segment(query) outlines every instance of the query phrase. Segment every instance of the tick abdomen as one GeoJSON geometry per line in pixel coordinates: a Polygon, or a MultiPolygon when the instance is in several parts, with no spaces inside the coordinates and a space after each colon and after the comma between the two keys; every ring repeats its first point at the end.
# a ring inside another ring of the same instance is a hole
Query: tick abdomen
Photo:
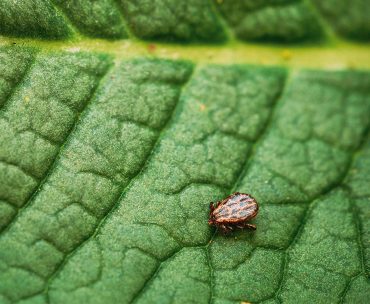
{"type": "Polygon", "coordinates": [[[255,200],[250,196],[246,194],[236,193],[225,199],[225,200],[221,201],[218,207],[216,207],[212,214],[213,214],[215,220],[219,223],[226,222],[230,223],[231,222],[239,222],[246,221],[255,217],[258,211],[258,205],[255,200]]]}

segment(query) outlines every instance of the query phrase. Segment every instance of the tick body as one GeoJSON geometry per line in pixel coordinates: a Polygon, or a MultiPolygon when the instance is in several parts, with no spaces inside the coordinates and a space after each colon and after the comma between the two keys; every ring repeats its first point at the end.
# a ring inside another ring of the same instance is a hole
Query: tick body
{"type": "Polygon", "coordinates": [[[256,230],[256,225],[246,223],[257,215],[258,211],[258,203],[251,195],[237,192],[236,192],[224,199],[216,203],[216,206],[212,201],[210,204],[210,217],[208,223],[209,225],[213,225],[221,229],[225,233],[229,232],[237,228],[241,229],[246,228],[256,230]]]}

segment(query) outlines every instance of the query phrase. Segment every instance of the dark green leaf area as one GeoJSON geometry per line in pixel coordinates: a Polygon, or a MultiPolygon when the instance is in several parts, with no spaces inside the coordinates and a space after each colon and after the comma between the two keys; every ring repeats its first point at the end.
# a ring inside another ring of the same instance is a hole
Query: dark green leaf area
{"type": "Polygon", "coordinates": [[[318,21],[309,5],[303,1],[281,0],[264,0],[260,1],[250,0],[235,1],[231,0],[224,0],[222,1],[214,0],[218,8],[238,38],[242,40],[273,41],[292,41],[317,39],[321,34],[321,29],[318,21]]]}
{"type": "Polygon", "coordinates": [[[334,37],[364,41],[368,41],[370,33],[369,6],[366,0],[334,0],[326,1],[314,0],[310,1],[296,0],[157,0],[26,0],[19,1],[2,0],[0,4],[0,34],[5,36],[39,38],[49,40],[67,40],[85,38],[101,38],[111,40],[116,40],[132,38],[153,41],[214,44],[215,43],[224,44],[235,38],[241,41],[256,41],[262,43],[287,43],[308,42],[317,44],[328,42],[334,37]]]}
{"type": "Polygon", "coordinates": [[[370,74],[365,72],[288,71],[284,69],[241,65],[195,65],[190,62],[140,58],[120,61],[101,55],[76,52],[39,52],[14,48],[2,48],[0,67],[5,71],[0,78],[0,303],[239,303],[243,301],[255,303],[365,303],[369,294],[370,226],[369,210],[370,152],[369,138],[370,112],[370,74]],[[224,198],[234,191],[248,192],[260,203],[259,215],[252,221],[258,226],[256,231],[237,231],[225,236],[207,224],[210,203],[224,198]]]}
{"type": "Polygon", "coordinates": [[[87,36],[98,38],[119,39],[127,38],[127,32],[125,28],[125,24],[118,6],[117,7],[114,0],[96,0],[92,1],[88,0],[54,0],[53,2],[63,11],[68,18],[71,24],[70,26],[75,28],[75,31],[78,31],[87,36]]]}
{"type": "Polygon", "coordinates": [[[0,126],[1,130],[0,139],[0,175],[1,181],[0,186],[1,208],[5,210],[0,219],[0,230],[4,229],[16,215],[19,209],[25,205],[54,166],[54,162],[59,153],[61,146],[65,143],[79,116],[88,103],[101,77],[109,65],[109,61],[105,56],[97,57],[85,54],[78,54],[72,55],[66,54],[38,55],[32,59],[32,54],[25,56],[23,52],[14,52],[5,49],[0,56],[4,56],[6,65],[8,57],[9,75],[3,75],[9,80],[0,84],[0,90],[7,93],[0,114],[0,126]],[[11,83],[12,88],[8,89],[11,83]]]}
{"type": "Polygon", "coordinates": [[[65,39],[71,35],[71,29],[66,22],[62,15],[58,11],[56,7],[50,1],[40,0],[26,0],[22,1],[4,0],[0,4],[0,32],[2,35],[24,37],[40,37],[48,39],[65,39]]]}
{"type": "Polygon", "coordinates": [[[338,1],[332,0],[327,1],[313,0],[312,1],[316,6],[318,10],[329,24],[330,24],[337,33],[348,38],[365,41],[369,41],[370,37],[370,21],[369,17],[370,11],[370,7],[368,1],[366,0],[338,1]]]}

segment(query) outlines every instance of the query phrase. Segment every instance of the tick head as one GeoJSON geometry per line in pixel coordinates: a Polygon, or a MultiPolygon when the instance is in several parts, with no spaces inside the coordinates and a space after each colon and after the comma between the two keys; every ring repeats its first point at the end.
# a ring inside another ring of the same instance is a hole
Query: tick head
{"type": "Polygon", "coordinates": [[[213,216],[208,220],[208,224],[210,225],[214,225],[215,224],[215,220],[213,216]]]}

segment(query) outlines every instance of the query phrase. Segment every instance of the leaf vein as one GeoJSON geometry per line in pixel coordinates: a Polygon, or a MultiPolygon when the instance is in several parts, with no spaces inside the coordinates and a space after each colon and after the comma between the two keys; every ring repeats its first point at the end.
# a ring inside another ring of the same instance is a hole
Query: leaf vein
{"type": "MultiPolygon", "coordinates": [[[[276,105],[282,94],[286,85],[287,78],[285,78],[284,82],[280,91],[276,96],[271,106],[272,108],[269,114],[269,116],[259,134],[253,142],[252,148],[250,149],[240,167],[239,171],[235,177],[235,181],[228,192],[230,193],[236,190],[239,184],[246,173],[248,164],[253,157],[258,146],[263,140],[269,129],[274,117],[275,113],[276,105]]],[[[184,248],[189,248],[195,246],[187,246],[188,247],[183,247],[168,256],[165,260],[160,262],[156,270],[152,274],[145,282],[143,286],[136,294],[131,302],[131,303],[135,303],[140,297],[143,292],[147,289],[151,282],[156,276],[162,266],[163,263],[167,261],[184,248]]],[[[214,286],[213,271],[212,259],[211,261],[209,250],[209,246],[212,242],[217,232],[217,229],[212,235],[205,245],[199,246],[194,247],[197,248],[204,248],[206,251],[207,260],[210,271],[210,288],[211,292],[209,300],[209,303],[212,303],[213,299],[213,292],[214,286]]]]}
{"type": "MultiPolygon", "coordinates": [[[[134,182],[139,178],[147,166],[151,159],[154,153],[157,149],[160,141],[164,133],[172,122],[175,116],[178,109],[181,108],[181,92],[180,92],[176,106],[172,110],[172,112],[170,116],[167,120],[162,129],[158,133],[157,138],[153,145],[151,150],[144,161],[141,169],[132,177],[130,181],[119,194],[115,201],[115,202],[109,210],[98,223],[93,233],[83,240],[78,246],[65,256],[61,263],[57,266],[54,272],[50,275],[43,292],[46,296],[47,302],[50,303],[49,294],[49,287],[53,281],[64,268],[69,259],[70,259],[83,247],[85,243],[97,236],[97,235],[108,219],[115,211],[120,205],[121,200],[126,194],[129,190],[134,182]]],[[[192,77],[193,76],[189,76],[187,83],[189,82],[192,77]]],[[[183,84],[182,91],[187,84],[183,84]]]]}
{"type": "Polygon", "coordinates": [[[14,96],[24,82],[27,77],[30,73],[36,61],[36,55],[34,55],[32,59],[28,64],[22,76],[17,83],[13,86],[11,91],[8,94],[3,104],[0,108],[1,111],[5,111],[10,101],[12,96],[14,96]]]}
{"type": "MultiPolygon", "coordinates": [[[[91,91],[89,101],[85,102],[84,106],[76,116],[76,118],[72,126],[69,131],[66,135],[64,140],[59,149],[45,173],[44,176],[35,188],[33,192],[29,196],[25,203],[22,207],[18,209],[16,213],[6,226],[1,230],[2,234],[6,233],[12,226],[23,211],[29,207],[32,203],[48,179],[51,174],[55,169],[61,154],[65,147],[69,142],[74,134],[77,127],[82,118],[87,114],[90,104],[96,91],[99,86],[99,84],[104,77],[101,77],[100,81],[95,87],[92,93],[91,91]]],[[[108,68],[105,71],[107,74],[108,68]]]]}
{"type": "Polygon", "coordinates": [[[339,188],[344,183],[345,179],[350,171],[352,165],[357,151],[361,150],[364,144],[370,130],[370,126],[369,124],[363,133],[362,140],[355,149],[354,149],[343,173],[338,179],[335,183],[330,185],[320,193],[313,198],[308,204],[303,214],[302,218],[294,236],[291,241],[285,249],[283,264],[283,268],[281,277],[279,282],[278,287],[274,294],[272,298],[276,299],[279,303],[283,303],[280,297],[284,282],[286,279],[289,262],[289,253],[293,246],[299,239],[303,232],[307,220],[310,216],[313,209],[314,209],[315,203],[320,197],[324,196],[329,193],[334,189],[339,188]]]}

